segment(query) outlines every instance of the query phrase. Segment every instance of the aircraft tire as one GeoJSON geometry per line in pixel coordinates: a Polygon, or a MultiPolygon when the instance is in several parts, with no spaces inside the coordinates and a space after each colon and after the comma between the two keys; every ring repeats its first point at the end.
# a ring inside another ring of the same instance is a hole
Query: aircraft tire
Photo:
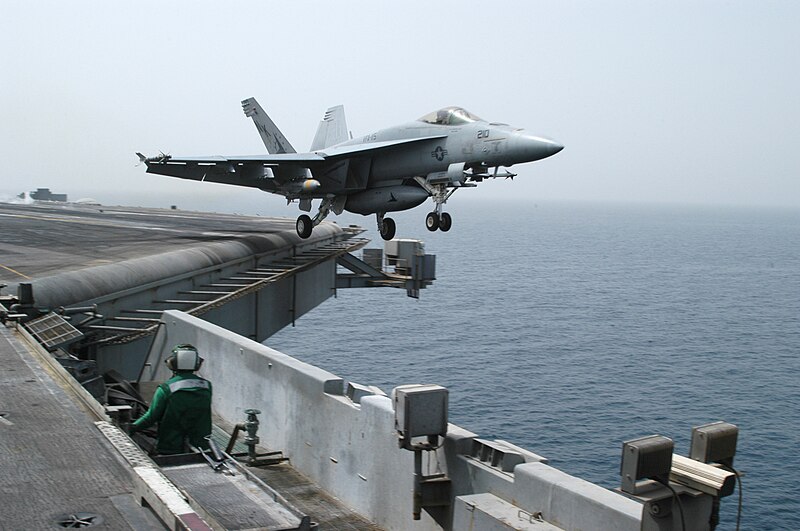
{"type": "Polygon", "coordinates": [[[443,212],[439,221],[439,228],[442,232],[446,232],[450,230],[452,226],[452,218],[447,212],[443,212]]]}
{"type": "Polygon", "coordinates": [[[434,212],[430,212],[426,217],[425,225],[428,230],[432,232],[436,231],[439,227],[440,221],[438,215],[434,212]]]}
{"type": "Polygon", "coordinates": [[[395,221],[391,218],[384,218],[381,227],[380,233],[382,238],[387,241],[393,239],[396,233],[396,226],[395,221]]]}
{"type": "Polygon", "coordinates": [[[311,218],[307,215],[303,214],[298,217],[296,223],[296,230],[299,237],[303,239],[307,239],[311,235],[313,228],[313,224],[311,218]]]}

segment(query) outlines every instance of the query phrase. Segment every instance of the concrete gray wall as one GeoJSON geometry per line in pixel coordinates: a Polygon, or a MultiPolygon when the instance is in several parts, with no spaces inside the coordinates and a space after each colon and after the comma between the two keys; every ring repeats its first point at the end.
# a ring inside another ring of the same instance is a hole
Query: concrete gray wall
{"type": "MultiPolygon", "coordinates": [[[[386,529],[440,529],[435,521],[423,511],[422,521],[412,521],[413,453],[399,448],[394,429],[394,413],[391,399],[381,395],[364,396],[358,405],[342,394],[346,382],[332,373],[305,363],[224,329],[178,311],[167,311],[148,357],[150,365],[142,380],[164,380],[170,376],[163,362],[172,347],[180,343],[195,344],[206,361],[199,373],[214,383],[213,411],[228,424],[244,421],[246,408],[256,408],[262,410],[260,436],[263,444],[271,449],[283,451],[291,460],[292,465],[360,514],[386,529]]],[[[522,449],[517,452],[525,462],[510,471],[503,471],[470,455],[476,434],[450,424],[446,443],[431,462],[452,478],[454,496],[487,492],[530,513],[541,512],[544,518],[566,529],[588,529],[601,527],[632,531],[641,529],[642,505],[608,490],[563,473],[541,462],[541,458],[522,449]]],[[[514,446],[505,444],[508,451],[514,453],[514,446]]],[[[468,509],[469,504],[453,504],[468,509]]]]}
{"type": "Polygon", "coordinates": [[[190,343],[196,345],[205,361],[199,373],[214,383],[214,413],[230,424],[244,421],[246,408],[261,409],[259,436],[264,446],[283,451],[291,460],[292,465],[360,514],[387,529],[439,529],[427,514],[418,522],[412,522],[413,453],[398,448],[394,430],[394,416],[391,400],[384,396],[366,396],[359,406],[343,395],[344,381],[331,373],[300,361],[229,331],[178,311],[168,311],[149,356],[150,368],[142,379],[163,380],[171,376],[163,363],[175,343],[190,343]]]}

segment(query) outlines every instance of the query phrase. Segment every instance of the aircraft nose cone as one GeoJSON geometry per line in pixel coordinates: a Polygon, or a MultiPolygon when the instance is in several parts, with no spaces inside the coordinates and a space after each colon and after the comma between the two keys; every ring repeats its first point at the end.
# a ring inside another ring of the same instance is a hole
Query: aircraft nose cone
{"type": "Polygon", "coordinates": [[[542,159],[556,154],[565,148],[563,145],[556,141],[545,137],[535,137],[535,141],[537,149],[543,155],[542,159]]]}
{"type": "Polygon", "coordinates": [[[518,155],[522,162],[540,160],[551,156],[563,150],[564,146],[560,143],[554,140],[545,137],[530,135],[532,134],[523,133],[519,135],[517,143],[518,149],[518,155]]]}

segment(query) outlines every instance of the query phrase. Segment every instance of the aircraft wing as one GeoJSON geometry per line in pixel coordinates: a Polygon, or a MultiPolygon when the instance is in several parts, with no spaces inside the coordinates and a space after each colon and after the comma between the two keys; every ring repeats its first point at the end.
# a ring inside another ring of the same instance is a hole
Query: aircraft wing
{"type": "MultiPolygon", "coordinates": [[[[164,155],[149,158],[137,152],[140,161],[146,165],[148,173],[170,176],[185,179],[211,182],[259,188],[266,191],[285,194],[294,190],[293,186],[313,177],[321,180],[324,184],[341,165],[341,159],[357,155],[362,158],[369,157],[371,153],[399,146],[445,138],[446,135],[424,137],[334,146],[321,151],[309,153],[285,153],[265,155],[231,156],[209,156],[191,157],[164,155]]],[[[335,185],[342,181],[334,180],[335,185]]]]}
{"type": "Polygon", "coordinates": [[[165,155],[148,158],[137,152],[140,159],[147,167],[147,172],[186,179],[260,188],[269,191],[275,191],[283,184],[294,180],[307,178],[309,169],[317,167],[325,162],[325,157],[312,153],[290,153],[267,155],[239,156],[212,156],[190,157],[165,155]]]}
{"type": "Polygon", "coordinates": [[[148,158],[142,161],[148,164],[155,163],[178,164],[206,164],[245,163],[249,164],[256,163],[260,163],[265,165],[276,166],[283,164],[308,165],[324,161],[324,157],[315,153],[287,154],[261,155],[229,156],[175,156],[167,155],[148,158]]]}

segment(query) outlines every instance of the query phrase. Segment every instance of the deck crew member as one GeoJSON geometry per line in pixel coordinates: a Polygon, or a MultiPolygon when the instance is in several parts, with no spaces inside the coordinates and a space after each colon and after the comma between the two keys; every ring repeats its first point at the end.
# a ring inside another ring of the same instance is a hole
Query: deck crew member
{"type": "Polygon", "coordinates": [[[212,388],[211,383],[195,374],[203,361],[194,345],[183,344],[175,347],[165,362],[169,369],[173,371],[173,376],[157,388],[148,411],[132,424],[131,433],[143,430],[158,423],[158,439],[156,449],[158,454],[170,454],[183,453],[185,440],[195,447],[208,448],[208,444],[205,439],[211,432],[211,408],[212,388]]]}

